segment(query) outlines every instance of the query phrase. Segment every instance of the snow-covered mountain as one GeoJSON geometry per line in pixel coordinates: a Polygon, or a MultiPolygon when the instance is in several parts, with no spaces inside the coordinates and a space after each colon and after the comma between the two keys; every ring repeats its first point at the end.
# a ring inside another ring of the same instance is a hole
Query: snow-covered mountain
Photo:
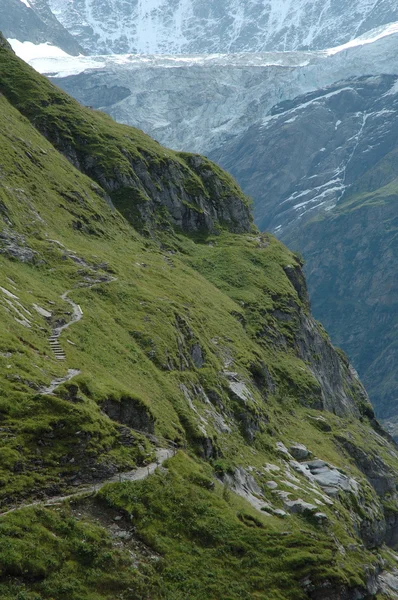
{"type": "Polygon", "coordinates": [[[46,0],[5,0],[0,0],[0,31],[2,31],[5,37],[15,39],[21,42],[29,42],[37,44],[44,43],[51,43],[61,48],[67,53],[77,55],[83,52],[83,50],[77,41],[59,22],[50,10],[46,0]]]}
{"type": "Polygon", "coordinates": [[[338,44],[342,44],[378,26],[398,20],[398,6],[395,0],[278,0],[216,0],[123,0],[29,0],[33,4],[47,2],[53,13],[69,32],[92,54],[129,53],[159,54],[204,53],[226,53],[324,49],[338,44]]]}

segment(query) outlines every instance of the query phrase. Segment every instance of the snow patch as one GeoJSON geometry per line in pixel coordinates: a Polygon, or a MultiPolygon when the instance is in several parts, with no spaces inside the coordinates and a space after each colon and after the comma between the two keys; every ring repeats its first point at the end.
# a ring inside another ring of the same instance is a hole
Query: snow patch
{"type": "Polygon", "coordinates": [[[352,40],[345,44],[329,49],[325,52],[328,57],[346,50],[360,46],[371,44],[385,37],[389,36],[393,34],[398,33],[398,22],[395,22],[388,25],[379,27],[372,30],[363,35],[356,38],[352,40]]]}
{"type": "Polygon", "coordinates": [[[51,58],[68,57],[68,54],[59,48],[48,43],[35,44],[31,42],[21,42],[16,39],[8,39],[8,41],[17,55],[22,59],[28,62],[38,58],[51,58]]]}
{"type": "Polygon", "coordinates": [[[88,69],[95,68],[103,68],[105,64],[104,60],[100,57],[88,57],[81,55],[76,57],[68,54],[61,49],[48,43],[35,44],[31,42],[21,42],[16,39],[7,39],[17,56],[32,66],[38,72],[44,74],[55,74],[60,77],[76,75],[88,69]]]}

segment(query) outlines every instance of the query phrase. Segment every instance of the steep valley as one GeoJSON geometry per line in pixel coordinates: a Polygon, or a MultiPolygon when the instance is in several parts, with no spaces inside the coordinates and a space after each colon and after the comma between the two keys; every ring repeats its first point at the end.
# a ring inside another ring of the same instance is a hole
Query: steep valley
{"type": "Polygon", "coordinates": [[[85,104],[106,111],[119,121],[139,126],[172,147],[203,152],[230,171],[254,202],[255,221],[261,230],[271,231],[304,257],[314,313],[330,333],[334,342],[348,353],[365,384],[378,415],[395,436],[397,411],[395,342],[396,316],[395,226],[397,205],[393,185],[395,177],[397,94],[396,33],[392,25],[367,34],[344,47],[322,52],[277,53],[204,56],[89,57],[91,68],[85,69],[86,59],[56,59],[32,64],[52,75],[52,80],[85,104]],[[340,210],[337,206],[366,193],[366,212],[340,210]],[[320,220],[324,225],[317,224],[316,245],[312,241],[308,222],[320,220]],[[332,219],[338,215],[331,238],[329,227],[332,219]],[[371,253],[366,251],[367,235],[371,238],[371,253]],[[378,290],[383,290],[383,299],[378,299],[378,290]]]}
{"type": "Polygon", "coordinates": [[[0,596],[6,600],[63,600],[256,598],[279,600],[397,598],[397,559],[394,550],[398,545],[397,447],[376,421],[367,394],[345,354],[334,349],[324,328],[312,318],[301,259],[270,234],[260,233],[253,224],[249,201],[229,174],[203,156],[168,150],[140,131],[117,123],[99,111],[82,106],[20,60],[2,37],[0,43],[0,308],[0,596]],[[135,480],[132,471],[147,466],[147,475],[135,480]]]}
{"type": "Polygon", "coordinates": [[[396,365],[397,296],[395,259],[397,255],[396,228],[398,213],[396,182],[397,129],[397,85],[395,76],[384,75],[349,79],[274,107],[273,114],[266,123],[260,122],[210,155],[232,172],[247,193],[256,199],[254,213],[260,228],[272,231],[293,249],[304,255],[314,313],[330,332],[333,340],[347,352],[358,370],[379,416],[387,420],[392,433],[396,432],[397,396],[396,365]]]}

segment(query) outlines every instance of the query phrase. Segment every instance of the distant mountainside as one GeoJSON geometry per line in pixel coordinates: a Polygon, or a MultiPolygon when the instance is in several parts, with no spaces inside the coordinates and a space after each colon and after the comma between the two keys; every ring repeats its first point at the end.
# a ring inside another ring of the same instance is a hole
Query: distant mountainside
{"type": "Polygon", "coordinates": [[[330,211],[341,199],[361,182],[368,192],[395,178],[395,171],[392,162],[388,171],[382,174],[378,170],[378,179],[371,175],[381,160],[385,160],[397,148],[398,130],[398,77],[394,75],[381,75],[344,80],[332,85],[274,106],[267,117],[210,154],[231,171],[245,189],[255,200],[254,210],[256,221],[261,229],[271,231],[286,239],[307,220],[321,212],[330,211]],[[380,181],[383,175],[387,181],[380,181]]]}
{"type": "Polygon", "coordinates": [[[0,7],[0,29],[6,38],[16,39],[22,42],[28,41],[36,44],[47,43],[53,44],[71,55],[78,55],[84,53],[83,49],[73,35],[64,28],[52,13],[45,0],[37,0],[36,2],[25,0],[1,0],[0,7]]]}
{"type": "Polygon", "coordinates": [[[0,35],[0,595],[2,600],[200,600],[213,598],[235,600],[376,600],[396,598],[398,558],[398,451],[377,421],[364,388],[344,352],[335,350],[324,328],[312,318],[301,259],[270,234],[262,234],[253,226],[249,202],[231,176],[204,156],[169,150],[138,130],[114,122],[109,116],[78,103],[15,56],[7,42],[0,35]]]}
{"type": "Polygon", "coordinates": [[[352,359],[364,382],[377,414],[394,437],[398,440],[398,335],[398,276],[397,267],[398,245],[397,241],[398,213],[397,148],[395,147],[362,177],[358,179],[356,184],[330,212],[290,231],[286,238],[291,248],[300,250],[306,261],[306,269],[314,314],[328,329],[335,344],[343,348],[352,359]]]}
{"type": "Polygon", "coordinates": [[[397,76],[381,76],[350,79],[274,107],[267,121],[258,123],[211,155],[232,172],[248,194],[255,198],[255,217],[261,229],[272,231],[292,248],[301,252],[304,257],[314,313],[331,333],[333,340],[347,352],[357,367],[380,417],[391,419],[398,414],[397,378],[398,280],[396,261],[398,250],[396,238],[398,217],[397,161],[398,153],[398,93],[397,76]]]}
{"type": "Polygon", "coordinates": [[[369,75],[370,64],[372,75],[389,73],[398,75],[398,58],[396,50],[398,35],[397,26],[371,32],[366,39],[358,39],[348,47],[338,48],[327,53],[307,52],[225,55],[215,56],[149,57],[133,56],[89,57],[30,60],[34,67],[52,77],[54,82],[83,103],[105,111],[121,122],[139,127],[160,141],[176,149],[210,153],[232,137],[247,131],[250,126],[268,118],[274,106],[285,100],[291,100],[304,93],[321,89],[342,79],[369,75]]]}
{"type": "Polygon", "coordinates": [[[207,0],[161,0],[120,2],[116,0],[98,0],[94,3],[90,0],[29,0],[34,5],[45,2],[64,27],[92,54],[118,54],[123,53],[164,54],[199,53],[203,54],[220,53],[309,50],[318,50],[344,43],[372,29],[398,20],[398,8],[394,0],[356,0],[352,2],[341,0],[256,0],[247,3],[236,0],[218,0],[214,2],[207,0]]]}

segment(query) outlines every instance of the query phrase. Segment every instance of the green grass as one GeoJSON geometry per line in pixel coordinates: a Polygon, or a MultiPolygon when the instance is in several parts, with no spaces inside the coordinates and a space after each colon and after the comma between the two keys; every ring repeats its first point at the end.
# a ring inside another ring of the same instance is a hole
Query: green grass
{"type": "Polygon", "coordinates": [[[0,595],[3,600],[94,600],[102,600],[114,598],[125,598],[127,593],[141,599],[149,599],[156,584],[157,575],[150,563],[140,571],[135,568],[129,553],[119,550],[116,543],[103,528],[93,523],[78,521],[67,508],[57,509],[32,508],[17,512],[8,516],[0,522],[0,595]]]}
{"type": "Polygon", "coordinates": [[[243,500],[232,494],[224,494],[222,486],[217,484],[213,491],[208,489],[206,475],[212,474],[206,466],[200,467],[181,453],[168,463],[168,472],[157,474],[148,480],[135,484],[126,483],[119,486],[107,486],[99,496],[111,507],[123,511],[131,520],[140,538],[163,556],[158,570],[163,596],[168,599],[268,598],[296,600],[307,597],[299,583],[308,576],[314,582],[327,580],[334,582],[362,585],[361,579],[356,569],[358,556],[352,555],[343,570],[340,566],[336,548],[328,535],[300,518],[291,518],[288,522],[261,515],[243,500]]]}

